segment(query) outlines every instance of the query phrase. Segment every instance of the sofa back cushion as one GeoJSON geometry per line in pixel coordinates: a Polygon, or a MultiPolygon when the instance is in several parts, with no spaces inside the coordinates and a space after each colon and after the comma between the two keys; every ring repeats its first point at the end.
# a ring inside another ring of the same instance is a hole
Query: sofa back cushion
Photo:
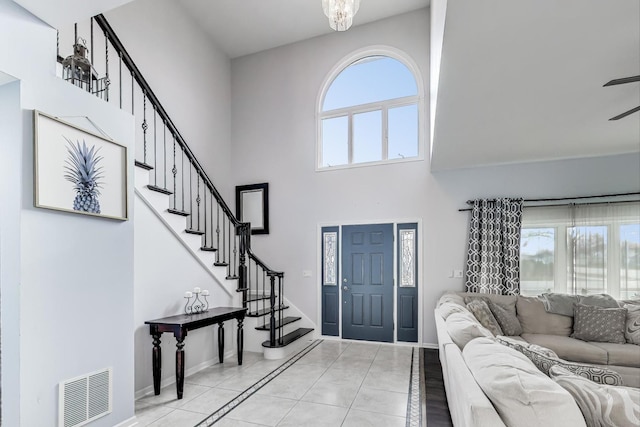
{"type": "Polygon", "coordinates": [[[572,317],[555,314],[546,312],[543,304],[538,298],[534,297],[518,296],[516,304],[516,313],[521,326],[523,333],[568,336],[572,333],[573,319],[572,317]]]}
{"type": "Polygon", "coordinates": [[[454,303],[450,302],[446,302],[436,307],[436,311],[445,321],[452,313],[459,313],[470,312],[467,308],[461,305],[454,303]]]}
{"type": "Polygon", "coordinates": [[[468,342],[475,338],[482,337],[493,337],[490,331],[481,325],[470,312],[465,313],[453,313],[445,320],[447,331],[453,342],[462,350],[468,342]]]}
{"type": "Polygon", "coordinates": [[[463,350],[463,356],[476,381],[491,401],[505,423],[510,426],[526,427],[543,426],[550,427],[585,426],[584,420],[578,407],[569,393],[537,369],[529,359],[515,350],[485,338],[478,338],[469,342],[463,350]]]}

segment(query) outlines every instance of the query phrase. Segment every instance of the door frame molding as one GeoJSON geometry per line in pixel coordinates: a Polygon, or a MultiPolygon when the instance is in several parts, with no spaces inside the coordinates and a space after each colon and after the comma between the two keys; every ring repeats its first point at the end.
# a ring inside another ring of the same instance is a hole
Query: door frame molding
{"type": "MultiPolygon", "coordinates": [[[[393,251],[393,272],[394,276],[393,297],[393,317],[394,321],[393,344],[408,345],[422,345],[423,340],[424,302],[424,277],[423,266],[424,252],[423,243],[424,239],[422,218],[406,218],[348,221],[348,220],[318,223],[316,234],[316,271],[321,272],[323,267],[322,262],[322,228],[334,226],[339,228],[339,236],[338,241],[339,253],[342,254],[342,234],[344,226],[380,224],[392,224],[394,240],[393,251]],[[418,339],[416,343],[398,342],[397,337],[397,317],[398,313],[397,306],[397,273],[398,269],[397,262],[397,224],[416,223],[419,237],[417,242],[418,256],[417,260],[418,274],[417,278],[418,300],[418,339]]],[[[322,325],[322,274],[316,274],[316,287],[317,313],[316,319],[317,325],[322,325]]],[[[342,339],[342,292],[339,292],[339,315],[338,336],[320,335],[326,339],[342,339]]],[[[342,265],[340,264],[338,284],[342,284],[342,265]]]]}

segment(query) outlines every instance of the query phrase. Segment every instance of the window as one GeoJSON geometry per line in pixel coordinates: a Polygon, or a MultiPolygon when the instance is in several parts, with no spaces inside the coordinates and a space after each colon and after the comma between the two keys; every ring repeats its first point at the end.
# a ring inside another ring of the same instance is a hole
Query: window
{"type": "Polygon", "coordinates": [[[634,203],[564,208],[539,208],[526,210],[523,217],[520,252],[521,295],[536,295],[546,292],[558,292],[574,294],[587,294],[608,293],[616,298],[627,299],[640,297],[640,204],[634,203]]]}
{"type": "Polygon", "coordinates": [[[371,54],[352,61],[333,78],[323,94],[319,114],[318,169],[324,169],[361,164],[368,164],[418,158],[421,154],[420,145],[420,101],[418,84],[414,74],[405,63],[390,56],[379,54],[371,54]]]}

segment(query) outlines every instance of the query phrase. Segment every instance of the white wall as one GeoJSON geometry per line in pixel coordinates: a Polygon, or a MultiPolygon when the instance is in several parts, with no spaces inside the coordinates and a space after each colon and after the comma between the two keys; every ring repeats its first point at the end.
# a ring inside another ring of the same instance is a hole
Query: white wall
{"type": "Polygon", "coordinates": [[[171,0],[138,0],[104,14],[165,109],[215,185],[229,204],[233,193],[230,189],[230,60],[214,43],[210,38],[182,8],[179,3],[171,0]]]}
{"type": "Polygon", "coordinates": [[[22,137],[20,101],[20,82],[17,81],[0,86],[0,192],[1,196],[0,211],[0,289],[1,367],[2,408],[0,422],[4,421],[5,425],[19,425],[20,367],[20,331],[19,327],[20,317],[20,220],[22,189],[17,183],[21,183],[22,147],[22,137]]]}
{"type": "MultiPolygon", "coordinates": [[[[9,0],[0,0],[0,70],[20,79],[20,109],[12,128],[0,135],[3,144],[18,144],[20,152],[11,152],[19,171],[11,176],[1,176],[20,190],[19,223],[14,217],[9,226],[19,227],[20,235],[9,251],[20,251],[19,280],[10,284],[13,292],[19,286],[19,322],[2,325],[2,332],[14,336],[19,333],[20,366],[8,365],[9,360],[3,360],[2,377],[13,378],[18,369],[20,381],[18,390],[4,388],[3,412],[15,418],[3,420],[7,425],[42,426],[56,425],[58,414],[58,382],[107,367],[113,367],[113,413],[93,423],[96,427],[116,425],[134,416],[133,377],[133,221],[123,222],[33,208],[33,108],[58,116],[88,116],[114,139],[133,150],[133,120],[129,115],[55,77],[56,31],[9,0]],[[14,417],[19,404],[20,421],[14,417]]],[[[132,180],[128,183],[130,213],[133,217],[132,180]]],[[[2,314],[7,310],[3,283],[2,314]]],[[[133,157],[127,166],[130,178],[133,168],[133,157]]],[[[9,200],[18,201],[14,193],[9,200]]]]}
{"type": "MultiPolygon", "coordinates": [[[[204,269],[142,200],[136,195],[135,202],[135,304],[134,316],[135,332],[135,389],[138,397],[153,391],[152,370],[152,339],[145,321],[182,313],[184,309],[184,292],[197,287],[210,290],[211,295],[208,299],[210,306],[231,306],[231,298],[213,278],[204,269]]],[[[187,373],[218,362],[217,326],[191,331],[185,341],[186,364],[185,368],[187,373]]],[[[176,341],[172,334],[166,333],[161,336],[162,362],[162,380],[164,384],[175,382],[175,361],[176,341]]],[[[235,322],[225,322],[225,352],[236,352],[233,338],[236,327],[235,322]]]]}
{"type": "MultiPolygon", "coordinates": [[[[262,258],[274,268],[285,271],[287,297],[311,319],[317,319],[316,285],[317,227],[318,223],[374,221],[413,220],[423,218],[429,189],[428,162],[424,160],[406,163],[319,172],[315,172],[316,156],[316,103],[321,85],[337,63],[356,50],[373,45],[384,45],[404,51],[417,65],[423,79],[422,86],[428,89],[429,57],[429,14],[427,8],[392,18],[353,28],[346,32],[332,34],[232,60],[232,107],[233,169],[236,185],[269,181],[270,215],[270,234],[266,236],[252,236],[252,243],[262,258]],[[314,271],[312,278],[302,278],[302,270],[314,271]]],[[[426,148],[428,127],[426,119],[423,133],[426,148]]]]}
{"type": "Polygon", "coordinates": [[[431,310],[444,290],[463,290],[463,280],[447,278],[452,269],[463,269],[466,260],[467,214],[458,212],[468,198],[504,196],[543,197],[583,195],[640,190],[639,155],[549,162],[454,171],[430,174],[428,160],[396,164],[319,172],[315,172],[316,129],[315,108],[319,91],[325,77],[340,60],[351,52],[372,45],[383,44],[403,50],[417,63],[427,89],[429,66],[429,10],[415,12],[329,35],[232,60],[232,128],[234,181],[237,185],[259,182],[270,182],[270,235],[252,237],[252,244],[273,268],[284,270],[287,278],[287,297],[312,319],[317,319],[318,253],[317,230],[318,224],[403,220],[422,220],[421,288],[423,307],[422,343],[437,343],[431,310]],[[302,278],[302,270],[313,270],[312,278],[302,278]]]}

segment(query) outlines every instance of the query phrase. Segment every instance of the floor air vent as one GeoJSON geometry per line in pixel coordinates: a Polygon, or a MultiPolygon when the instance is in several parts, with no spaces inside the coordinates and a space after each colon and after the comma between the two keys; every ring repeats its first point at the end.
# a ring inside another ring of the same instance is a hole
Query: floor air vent
{"type": "Polygon", "coordinates": [[[106,369],[61,382],[59,386],[59,427],[75,427],[82,426],[100,417],[108,414],[112,412],[112,372],[110,367],[106,369]]]}

